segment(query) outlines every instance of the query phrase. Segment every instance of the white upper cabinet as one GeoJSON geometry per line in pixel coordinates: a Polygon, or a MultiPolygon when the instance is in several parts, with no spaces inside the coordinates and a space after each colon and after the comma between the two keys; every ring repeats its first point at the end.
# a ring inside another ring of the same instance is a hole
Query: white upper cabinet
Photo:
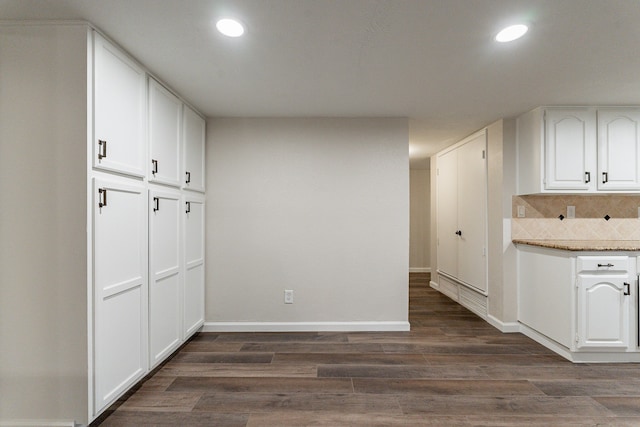
{"type": "Polygon", "coordinates": [[[102,37],[97,32],[93,32],[94,42],[94,65],[93,69],[94,85],[93,101],[94,105],[94,128],[92,145],[93,167],[104,170],[122,173],[143,178],[147,169],[145,163],[146,156],[145,147],[146,79],[145,71],[125,54],[102,37]]]}
{"type": "Polygon", "coordinates": [[[179,187],[180,183],[180,130],[182,110],[182,102],[174,95],[153,79],[149,77],[149,131],[150,165],[149,181],[179,187]]]}
{"type": "Polygon", "coordinates": [[[626,190],[631,191],[640,190],[640,109],[624,108],[610,108],[608,109],[599,109],[597,113],[598,137],[598,188],[604,190],[626,190]]]}
{"type": "Polygon", "coordinates": [[[632,107],[550,107],[535,109],[517,118],[518,172],[518,194],[613,192],[640,192],[640,109],[632,107]]]}
{"type": "Polygon", "coordinates": [[[596,142],[595,111],[591,109],[546,109],[545,114],[545,190],[563,190],[586,191],[593,187],[595,181],[596,165],[596,142]]]}
{"type": "Polygon", "coordinates": [[[205,170],[204,166],[205,158],[205,120],[189,107],[185,105],[183,109],[183,139],[184,161],[183,188],[196,191],[205,192],[205,170]]]}

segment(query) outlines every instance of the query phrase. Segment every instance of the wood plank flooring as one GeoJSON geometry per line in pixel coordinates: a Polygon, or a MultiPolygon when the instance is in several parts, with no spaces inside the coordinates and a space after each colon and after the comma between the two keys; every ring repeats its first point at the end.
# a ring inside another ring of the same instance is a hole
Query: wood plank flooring
{"type": "Polygon", "coordinates": [[[348,426],[584,426],[589,425],[640,426],[640,364],[572,364],[521,334],[503,334],[464,308],[428,287],[429,274],[410,274],[410,332],[352,333],[199,333],[168,362],[93,425],[112,426],[348,426]]]}

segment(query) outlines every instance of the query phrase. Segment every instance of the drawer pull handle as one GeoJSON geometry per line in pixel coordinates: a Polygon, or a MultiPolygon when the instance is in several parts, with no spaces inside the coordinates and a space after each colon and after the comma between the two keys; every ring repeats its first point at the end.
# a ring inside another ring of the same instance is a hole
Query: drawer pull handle
{"type": "Polygon", "coordinates": [[[600,268],[601,267],[613,267],[614,265],[610,263],[605,264],[601,264],[599,263],[596,265],[600,268]]]}
{"type": "Polygon", "coordinates": [[[624,291],[623,293],[625,296],[630,295],[630,284],[625,282],[624,285],[624,291]]]}
{"type": "Polygon", "coordinates": [[[106,207],[107,205],[107,189],[105,188],[100,188],[99,190],[98,188],[99,198],[99,202],[98,204],[99,208],[106,207]]]}
{"type": "Polygon", "coordinates": [[[103,159],[103,158],[107,157],[107,141],[105,140],[98,140],[99,149],[97,155],[99,160],[103,159]]]}

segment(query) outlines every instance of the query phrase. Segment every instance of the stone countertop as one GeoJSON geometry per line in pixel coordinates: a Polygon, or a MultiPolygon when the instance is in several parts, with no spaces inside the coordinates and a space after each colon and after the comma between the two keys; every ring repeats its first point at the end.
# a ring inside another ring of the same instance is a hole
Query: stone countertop
{"type": "Polygon", "coordinates": [[[547,248],[572,251],[640,251],[640,241],[636,240],[549,240],[527,239],[513,239],[513,244],[522,244],[547,248]]]}

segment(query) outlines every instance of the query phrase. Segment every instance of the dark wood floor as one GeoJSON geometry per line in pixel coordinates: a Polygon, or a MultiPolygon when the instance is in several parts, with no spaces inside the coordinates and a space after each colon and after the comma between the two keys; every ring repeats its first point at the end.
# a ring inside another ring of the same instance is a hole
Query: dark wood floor
{"type": "Polygon", "coordinates": [[[574,365],[520,334],[502,334],[467,310],[428,287],[429,274],[410,274],[410,312],[411,332],[365,333],[200,333],[104,420],[102,426],[170,425],[175,426],[452,426],[576,426],[595,425],[640,426],[640,364],[608,364],[574,365]]]}

